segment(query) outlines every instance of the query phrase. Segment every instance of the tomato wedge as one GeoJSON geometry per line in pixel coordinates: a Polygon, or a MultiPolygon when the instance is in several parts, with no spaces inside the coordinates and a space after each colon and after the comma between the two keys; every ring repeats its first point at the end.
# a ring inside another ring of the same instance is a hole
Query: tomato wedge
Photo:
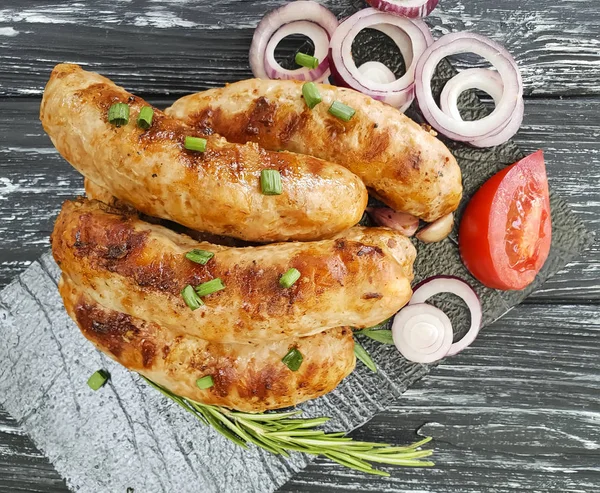
{"type": "Polygon", "coordinates": [[[532,282],[548,257],[551,243],[551,218],[548,185],[543,153],[539,150],[502,170],[487,181],[475,194],[466,207],[459,229],[459,249],[463,262],[475,278],[488,287],[504,290],[521,290],[532,282]]]}

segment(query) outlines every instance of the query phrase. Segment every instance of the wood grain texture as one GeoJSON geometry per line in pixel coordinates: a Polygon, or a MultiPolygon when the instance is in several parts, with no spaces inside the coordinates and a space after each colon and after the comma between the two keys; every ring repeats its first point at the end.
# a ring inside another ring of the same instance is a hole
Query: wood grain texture
{"type": "MultiPolygon", "coordinates": [[[[434,436],[438,467],[427,470],[392,470],[391,480],[364,476],[320,459],[285,486],[284,492],[434,492],[438,493],[600,492],[600,389],[598,357],[600,353],[600,234],[589,250],[543,286],[527,302],[484,331],[471,349],[438,367],[390,409],[353,434],[361,439],[406,442],[415,438],[415,430],[434,436]]],[[[82,191],[81,177],[55,153],[37,120],[39,97],[52,67],[58,62],[73,61],[99,71],[163,107],[182,94],[250,76],[246,53],[259,15],[284,1],[128,0],[63,1],[1,0],[0,7],[0,239],[0,288],[48,248],[53,218],[63,200],[82,191]]],[[[443,0],[428,21],[437,35],[461,29],[477,31],[507,45],[522,69],[527,95],[525,122],[516,140],[525,152],[545,148],[550,183],[592,230],[600,232],[600,11],[595,3],[578,0],[443,0]]],[[[64,493],[69,490],[12,419],[0,410],[0,492],[64,493]]],[[[341,16],[365,5],[361,0],[322,0],[341,16]]],[[[477,61],[467,58],[453,61],[458,68],[477,61]]]]}
{"type": "Polygon", "coordinates": [[[346,492],[367,490],[371,492],[450,492],[454,493],[563,492],[593,493],[600,490],[600,384],[597,359],[600,352],[600,305],[520,305],[502,319],[485,329],[470,349],[436,368],[430,375],[405,393],[393,408],[379,415],[353,434],[356,438],[406,442],[415,439],[415,429],[421,435],[434,437],[437,466],[430,470],[388,470],[393,478],[382,479],[351,472],[320,459],[292,479],[281,491],[286,493],[324,491],[346,492]]]}
{"type": "MultiPolygon", "coordinates": [[[[282,0],[221,1],[208,3],[204,0],[134,0],[128,1],[96,0],[92,2],[29,0],[3,0],[0,10],[0,95],[23,95],[40,94],[52,67],[58,62],[71,61],[93,68],[102,67],[103,73],[119,83],[127,83],[130,90],[138,93],[181,94],[249,77],[250,73],[247,55],[253,28],[262,14],[286,2],[282,0]]],[[[534,0],[443,0],[428,19],[436,35],[462,30],[473,30],[489,36],[505,45],[517,60],[522,70],[527,94],[600,95],[600,10],[579,0],[544,1],[534,0]]],[[[342,17],[366,5],[362,0],[322,0],[337,14],[342,17]]]]}

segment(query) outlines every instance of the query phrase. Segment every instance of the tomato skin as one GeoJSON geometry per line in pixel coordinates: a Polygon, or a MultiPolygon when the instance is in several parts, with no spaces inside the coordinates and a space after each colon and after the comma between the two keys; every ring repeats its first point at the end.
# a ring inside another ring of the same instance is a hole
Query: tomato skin
{"type": "Polygon", "coordinates": [[[464,264],[474,277],[487,287],[504,290],[521,290],[532,282],[546,260],[549,253],[551,242],[551,223],[548,184],[541,150],[507,167],[488,180],[475,194],[466,207],[459,229],[459,250],[464,264]]]}

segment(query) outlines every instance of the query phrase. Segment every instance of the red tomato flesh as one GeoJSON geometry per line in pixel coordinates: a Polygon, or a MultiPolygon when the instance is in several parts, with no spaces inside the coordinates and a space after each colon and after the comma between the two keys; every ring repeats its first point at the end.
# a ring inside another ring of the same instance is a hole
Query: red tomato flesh
{"type": "Polygon", "coordinates": [[[505,290],[521,290],[532,282],[548,257],[551,243],[551,220],[548,185],[543,154],[541,150],[509,166],[492,177],[477,191],[466,207],[459,229],[459,249],[463,262],[475,278],[488,287],[505,290]]]}

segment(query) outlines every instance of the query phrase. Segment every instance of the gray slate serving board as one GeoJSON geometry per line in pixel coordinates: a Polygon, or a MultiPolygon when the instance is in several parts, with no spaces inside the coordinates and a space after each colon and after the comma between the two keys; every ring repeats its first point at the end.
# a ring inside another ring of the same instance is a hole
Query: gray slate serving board
{"type": "MultiPolygon", "coordinates": [[[[45,452],[72,489],[83,492],[124,491],[130,486],[137,492],[260,492],[271,491],[282,485],[294,472],[307,465],[307,458],[299,454],[286,461],[255,448],[246,451],[235,446],[198,422],[143,383],[140,378],[110,361],[89,344],[66,315],[56,289],[59,271],[47,253],[0,294],[0,402],[22,425],[40,449],[45,452]],[[102,366],[113,374],[110,384],[95,394],[85,384],[88,375],[102,366]]],[[[364,423],[398,397],[412,384],[427,373],[432,366],[411,364],[401,358],[394,347],[381,345],[372,341],[362,341],[379,366],[379,374],[371,373],[361,365],[333,393],[301,406],[307,416],[332,416],[329,429],[350,430],[364,423]]],[[[432,245],[417,244],[419,253],[416,265],[416,281],[437,274],[451,274],[470,280],[480,296],[484,307],[484,325],[488,325],[520,302],[549,276],[559,270],[583,248],[590,238],[561,199],[552,195],[553,241],[551,254],[537,280],[523,292],[500,292],[484,288],[470,277],[460,262],[454,238],[432,245]]],[[[489,150],[479,150],[448,142],[463,169],[466,199],[495,171],[523,156],[518,148],[510,143],[489,150]]],[[[451,296],[435,301],[452,317],[461,333],[467,327],[468,313],[451,296]]],[[[461,101],[468,118],[480,117],[486,110],[473,94],[461,101]]],[[[453,72],[449,65],[441,65],[436,81],[438,88],[453,72]]]]}

